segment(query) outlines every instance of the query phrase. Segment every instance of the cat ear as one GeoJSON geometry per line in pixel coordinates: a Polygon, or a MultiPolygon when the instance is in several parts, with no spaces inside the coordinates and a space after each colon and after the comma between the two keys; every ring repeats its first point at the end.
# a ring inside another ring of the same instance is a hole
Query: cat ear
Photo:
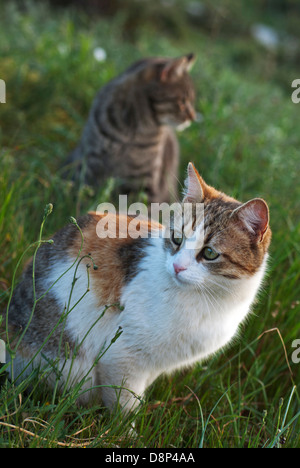
{"type": "Polygon", "coordinates": [[[196,57],[194,53],[191,53],[187,55],[186,56],[187,61],[186,66],[186,71],[188,71],[189,72],[193,67],[196,61],[196,57]]]}
{"type": "Polygon", "coordinates": [[[233,211],[232,215],[238,218],[242,224],[255,239],[258,242],[262,242],[269,225],[269,210],[268,206],[264,200],[260,199],[253,199],[233,211]]]}
{"type": "Polygon", "coordinates": [[[205,183],[192,163],[190,162],[188,165],[187,173],[188,173],[187,179],[185,181],[185,189],[183,203],[201,203],[204,199],[205,183]]]}
{"type": "Polygon", "coordinates": [[[180,78],[184,73],[190,71],[195,61],[195,57],[192,53],[185,56],[172,60],[164,66],[160,76],[160,79],[162,82],[171,81],[174,79],[180,78]]]}

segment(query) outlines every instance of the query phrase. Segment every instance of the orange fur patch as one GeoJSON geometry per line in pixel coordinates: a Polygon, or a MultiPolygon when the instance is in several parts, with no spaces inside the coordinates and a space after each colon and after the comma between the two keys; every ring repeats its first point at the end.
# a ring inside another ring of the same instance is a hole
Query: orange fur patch
{"type": "MultiPolygon", "coordinates": [[[[100,306],[113,304],[119,302],[122,288],[125,284],[125,276],[124,263],[122,258],[119,254],[122,248],[129,249],[136,243],[138,239],[132,239],[127,235],[128,227],[134,218],[123,215],[116,215],[116,238],[111,237],[99,238],[96,231],[97,225],[105,216],[107,221],[112,219],[113,214],[98,214],[91,212],[90,214],[91,220],[82,230],[84,238],[83,248],[80,257],[90,254],[97,267],[96,271],[93,269],[91,261],[87,258],[87,263],[91,264],[90,273],[90,277],[93,291],[99,295],[99,302],[100,306]]],[[[139,230],[142,237],[150,237],[151,229],[161,229],[161,225],[146,220],[140,222],[139,230]]],[[[81,237],[79,232],[69,251],[73,256],[77,256],[81,245],[81,237]]]]}

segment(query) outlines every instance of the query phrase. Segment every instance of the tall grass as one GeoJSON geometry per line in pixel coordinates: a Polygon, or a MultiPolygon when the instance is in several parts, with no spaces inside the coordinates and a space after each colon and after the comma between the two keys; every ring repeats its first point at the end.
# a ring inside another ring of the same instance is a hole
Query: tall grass
{"type": "MultiPolygon", "coordinates": [[[[39,2],[20,11],[12,1],[2,6],[3,14],[0,19],[0,77],[7,83],[7,103],[0,106],[0,308],[5,310],[24,264],[42,242],[50,240],[53,233],[79,214],[75,208],[80,206],[80,214],[109,199],[109,191],[102,187],[98,193],[76,193],[61,176],[60,167],[72,147],[76,144],[96,90],[138,57],[150,55],[177,55],[194,50],[198,58],[192,73],[197,89],[197,108],[203,119],[179,135],[181,151],[181,182],[188,161],[193,160],[207,182],[244,201],[256,197],[264,197],[270,205],[273,236],[268,277],[251,316],[232,345],[206,362],[171,376],[160,377],[148,391],[142,405],[125,420],[117,410],[111,415],[102,407],[81,408],[75,404],[83,384],[59,392],[59,372],[55,389],[51,391],[43,382],[43,372],[34,371],[20,382],[13,383],[5,379],[6,366],[0,369],[0,446],[5,447],[54,447],[58,446],[121,447],[299,447],[299,365],[291,361],[293,340],[300,338],[300,267],[299,252],[300,238],[299,133],[295,127],[300,109],[291,102],[289,91],[294,75],[282,87],[258,73],[265,53],[248,40],[243,44],[251,49],[254,74],[249,74],[249,64],[236,66],[237,42],[229,37],[212,39],[196,29],[187,29],[180,39],[157,32],[154,38],[149,27],[137,32],[133,44],[122,37],[123,15],[118,15],[110,21],[89,19],[85,14],[61,10],[58,14],[39,2]],[[93,55],[94,47],[103,47],[107,53],[107,61],[98,64],[93,55]],[[53,211],[41,228],[44,206],[53,204],[53,211]],[[137,436],[132,435],[131,424],[134,419],[137,436]]],[[[49,362],[44,369],[45,375],[59,364],[49,362]]]]}

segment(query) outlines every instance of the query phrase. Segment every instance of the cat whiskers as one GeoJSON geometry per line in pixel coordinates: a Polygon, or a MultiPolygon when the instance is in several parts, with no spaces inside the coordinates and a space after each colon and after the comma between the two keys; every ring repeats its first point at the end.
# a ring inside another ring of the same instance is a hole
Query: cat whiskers
{"type": "Polygon", "coordinates": [[[229,294],[235,299],[237,299],[237,295],[234,292],[230,287],[226,287],[226,286],[217,281],[215,281],[209,278],[206,278],[206,280],[214,286],[218,288],[220,288],[224,291],[229,294]]]}
{"type": "Polygon", "coordinates": [[[205,302],[207,311],[210,316],[211,314],[211,309],[209,305],[210,303],[213,308],[214,308],[213,304],[212,304],[207,295],[205,291],[206,290],[202,288],[201,285],[196,284],[196,288],[202,296],[205,302]]]}
{"type": "Polygon", "coordinates": [[[204,286],[205,292],[209,295],[208,297],[209,301],[214,309],[215,312],[219,312],[220,310],[220,305],[219,301],[218,301],[214,290],[212,290],[206,283],[204,286]]]}
{"type": "Polygon", "coordinates": [[[207,305],[207,308],[209,312],[210,310],[209,304],[210,304],[212,309],[217,313],[219,312],[219,303],[210,288],[205,284],[196,284],[197,289],[203,296],[207,305]]]}

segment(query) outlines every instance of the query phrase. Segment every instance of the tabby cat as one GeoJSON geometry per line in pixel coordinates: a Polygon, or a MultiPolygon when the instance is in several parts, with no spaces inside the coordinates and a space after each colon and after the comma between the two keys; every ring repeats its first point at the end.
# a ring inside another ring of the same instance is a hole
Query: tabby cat
{"type": "MultiPolygon", "coordinates": [[[[111,408],[119,400],[125,412],[139,402],[135,395],[142,395],[147,387],[160,375],[202,360],[227,345],[238,332],[239,326],[248,314],[262,282],[266,268],[271,234],[269,226],[269,210],[263,199],[255,199],[243,204],[207,185],[190,162],[188,170],[183,206],[204,206],[204,215],[198,220],[193,209],[175,225],[171,217],[170,226],[154,225],[159,236],[146,237],[152,224],[146,220],[141,223],[141,237],[134,239],[120,234],[115,238],[99,238],[96,233],[98,224],[105,214],[89,213],[77,221],[85,238],[80,256],[88,256],[78,264],[76,260],[81,244],[81,234],[77,226],[70,224],[55,235],[53,244],[43,244],[38,251],[36,259],[35,280],[36,298],[40,297],[50,288],[47,294],[38,302],[31,322],[18,350],[14,366],[16,376],[25,369],[24,375],[32,370],[28,364],[45,342],[42,352],[35,359],[35,365],[51,363],[60,358],[61,381],[71,386],[88,375],[82,389],[99,386],[82,394],[81,403],[87,403],[101,396],[104,404],[111,408]],[[191,247],[190,241],[196,237],[203,240],[191,247]],[[111,385],[125,387],[117,389],[111,385]]],[[[24,330],[29,319],[33,302],[31,263],[25,271],[22,279],[15,291],[8,316],[12,334],[24,330]]],[[[116,224],[127,227],[133,218],[119,215],[116,224]]]]}
{"type": "Polygon", "coordinates": [[[116,179],[118,193],[137,193],[142,190],[146,193],[149,202],[168,202],[177,196],[177,184],[179,152],[177,138],[172,128],[182,129],[195,119],[196,114],[193,106],[195,98],[193,83],[188,73],[194,62],[194,54],[174,59],[166,58],[151,58],[140,60],[100,90],[94,101],[79,144],[71,154],[67,162],[71,170],[75,171],[75,179],[92,186],[101,187],[106,179],[112,177],[116,179]]]}

